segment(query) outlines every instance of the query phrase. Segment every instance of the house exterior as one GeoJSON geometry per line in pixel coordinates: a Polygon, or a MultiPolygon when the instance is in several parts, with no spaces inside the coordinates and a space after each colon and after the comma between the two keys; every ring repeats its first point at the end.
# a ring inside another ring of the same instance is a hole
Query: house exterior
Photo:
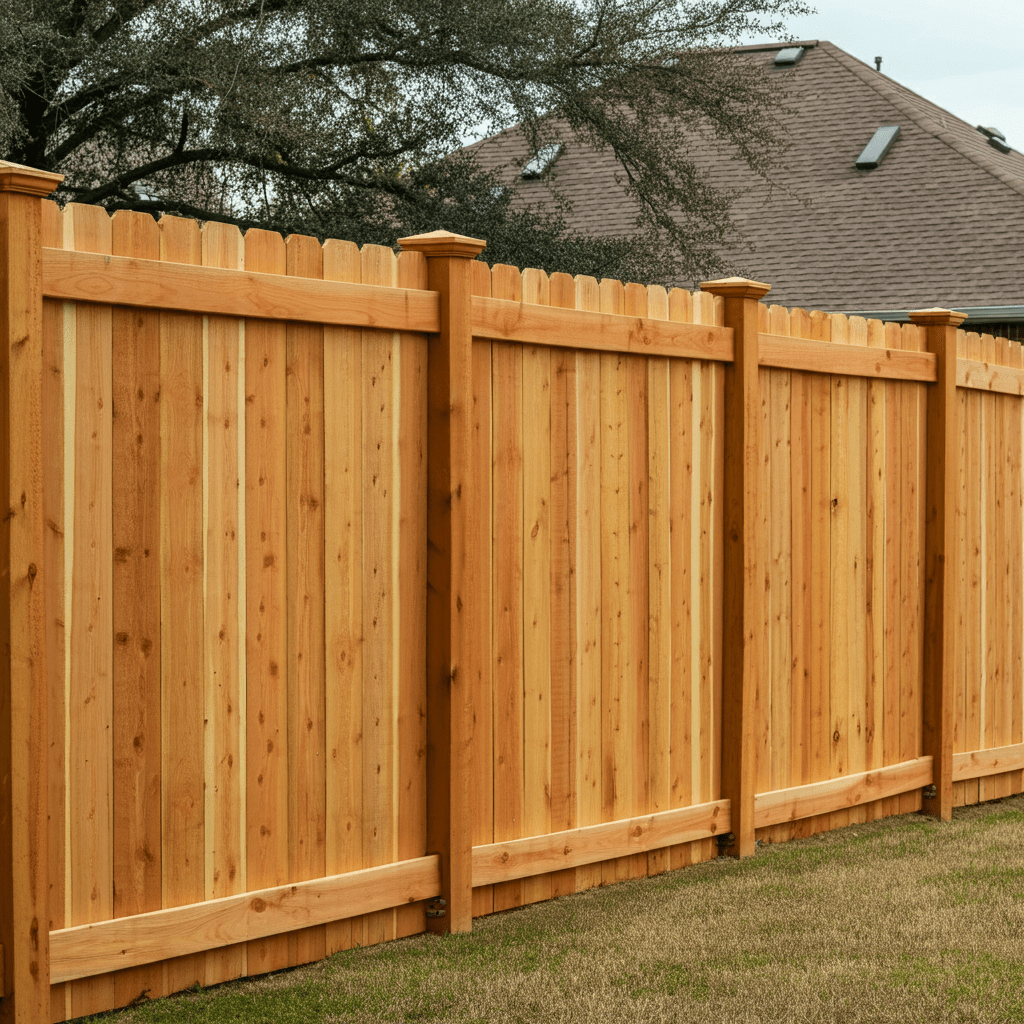
{"type": "MultiPolygon", "coordinates": [[[[783,305],[860,314],[891,320],[906,320],[906,310],[936,305],[969,311],[968,328],[1024,339],[1024,155],[1006,142],[997,127],[968,124],[827,41],[812,41],[739,47],[741,58],[783,77],[790,113],[781,115],[791,145],[770,186],[743,163],[696,141],[692,158],[707,170],[714,185],[736,192],[732,215],[741,237],[723,250],[727,272],[771,283],[770,301],[783,305]]],[[[617,181],[614,156],[578,146],[568,139],[550,169],[557,187],[575,204],[569,222],[590,233],[629,234],[635,213],[617,181]]],[[[533,201],[544,196],[544,177],[524,178],[520,169],[531,156],[514,130],[479,143],[479,160],[486,166],[507,168],[524,199],[533,201]]],[[[666,282],[692,288],[693,281],[666,282]]]]}

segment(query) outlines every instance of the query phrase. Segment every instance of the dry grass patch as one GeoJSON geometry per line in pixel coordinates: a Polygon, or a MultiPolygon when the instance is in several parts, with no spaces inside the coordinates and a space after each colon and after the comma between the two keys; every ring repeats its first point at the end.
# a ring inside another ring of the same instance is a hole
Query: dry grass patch
{"type": "Polygon", "coordinates": [[[587,892],[477,920],[472,935],[438,939],[422,936],[340,954],[309,967],[162,1000],[109,1015],[112,1024],[273,1024],[427,1022],[517,1024],[521,1022],[688,1022],[696,1020],[751,1022],[985,1022],[1024,1022],[1024,795],[957,811],[949,825],[918,815],[892,818],[775,846],[764,846],[748,861],[719,860],[652,878],[587,892]]]}

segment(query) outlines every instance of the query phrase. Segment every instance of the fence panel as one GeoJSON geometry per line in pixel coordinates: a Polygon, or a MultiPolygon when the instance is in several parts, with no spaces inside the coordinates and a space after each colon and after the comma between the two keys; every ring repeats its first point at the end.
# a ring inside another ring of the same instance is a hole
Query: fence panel
{"type": "MultiPolygon", "coordinates": [[[[720,537],[720,453],[716,443],[723,377],[720,365],[687,359],[586,351],[582,337],[565,348],[476,339],[474,345],[476,465],[488,467],[484,501],[492,514],[474,541],[491,574],[491,602],[476,601],[476,628],[489,638],[493,662],[478,674],[476,751],[494,760],[473,778],[474,844],[486,845],[693,805],[718,798],[713,762],[716,743],[718,594],[715,566],[720,537]],[[481,730],[486,709],[494,716],[481,730]]],[[[497,266],[477,275],[476,294],[531,303],[698,323],[717,320],[713,296],[652,288],[497,266]]],[[[474,913],[478,915],[629,877],[639,877],[712,857],[713,843],[704,840],[475,889],[474,913]]]]}
{"type": "MultiPolygon", "coordinates": [[[[1021,501],[1022,400],[1015,394],[969,388],[961,388],[957,396],[963,424],[963,461],[958,522],[962,530],[962,555],[958,562],[963,644],[958,666],[956,753],[991,750],[1024,742],[1021,711],[1024,683],[1021,661],[1024,641],[1024,616],[1022,612],[1022,528],[1024,524],[1021,501]]],[[[1021,347],[1001,339],[960,330],[957,338],[959,358],[999,367],[1021,368],[1021,347]]],[[[960,805],[998,798],[1024,790],[1020,769],[955,781],[955,804],[960,805]]]]}
{"type": "MultiPolygon", "coordinates": [[[[424,723],[426,338],[422,335],[45,300],[44,317],[48,409],[45,495],[54,570],[48,577],[54,649],[61,655],[50,665],[52,929],[95,923],[424,856],[425,843],[424,723]]],[[[424,288],[423,256],[320,243],[231,227],[140,215],[45,203],[44,243],[51,247],[303,277],[424,288]]],[[[420,903],[55,985],[51,994],[54,1021],[95,1012],[133,1000],[315,960],[334,950],[425,930],[424,905],[420,903]]]]}
{"type": "MultiPolygon", "coordinates": [[[[919,555],[923,517],[923,469],[919,458],[924,384],[766,367],[760,370],[762,396],[760,434],[763,467],[762,492],[767,496],[758,525],[767,595],[763,626],[767,640],[755,689],[758,794],[859,774],[920,756],[920,701],[922,580],[919,555]]],[[[887,339],[881,322],[762,306],[761,330],[776,337],[806,338],[838,345],[905,348],[917,352],[924,344],[920,328],[896,328],[887,339]]],[[[759,837],[776,842],[894,812],[896,797],[759,828],[759,837]]]]}

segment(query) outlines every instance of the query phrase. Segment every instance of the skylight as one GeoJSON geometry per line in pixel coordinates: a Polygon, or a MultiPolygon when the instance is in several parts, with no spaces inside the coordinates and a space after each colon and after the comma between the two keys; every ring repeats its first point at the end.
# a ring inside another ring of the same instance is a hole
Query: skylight
{"type": "Polygon", "coordinates": [[[791,66],[796,64],[803,56],[805,52],[805,47],[799,46],[785,48],[779,51],[775,58],[774,62],[775,66],[791,66]]]}
{"type": "Polygon", "coordinates": [[[558,142],[541,146],[531,160],[522,167],[522,179],[538,179],[548,172],[564,149],[564,144],[558,142]]]}
{"type": "Polygon", "coordinates": [[[856,161],[856,167],[861,170],[876,169],[900,134],[900,128],[896,126],[883,126],[878,128],[859,156],[856,161]]]}

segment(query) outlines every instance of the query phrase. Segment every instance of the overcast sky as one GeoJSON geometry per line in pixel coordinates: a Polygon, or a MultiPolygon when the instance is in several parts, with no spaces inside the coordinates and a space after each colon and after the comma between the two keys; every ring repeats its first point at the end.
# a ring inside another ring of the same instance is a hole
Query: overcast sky
{"type": "Polygon", "coordinates": [[[1001,129],[1011,147],[1024,152],[1024,0],[807,0],[819,13],[788,23],[795,39],[826,39],[871,66],[876,56],[883,57],[882,72],[966,121],[1001,129]]]}

